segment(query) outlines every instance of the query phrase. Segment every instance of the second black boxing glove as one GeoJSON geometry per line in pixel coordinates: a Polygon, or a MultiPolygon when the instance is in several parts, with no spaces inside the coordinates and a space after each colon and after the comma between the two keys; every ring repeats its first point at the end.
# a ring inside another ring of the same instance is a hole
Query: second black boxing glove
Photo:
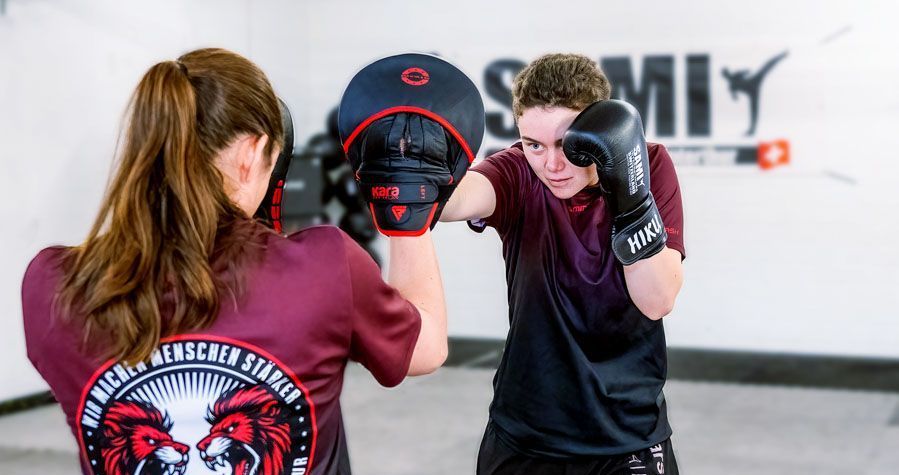
{"type": "Polygon", "coordinates": [[[563,149],[566,156],[573,164],[583,167],[596,163],[601,186],[614,219],[612,233],[612,246],[614,254],[623,265],[629,265],[639,260],[653,256],[665,248],[667,237],[660,214],[650,190],[650,181],[648,157],[642,122],[636,109],[626,102],[618,100],[606,100],[593,103],[578,115],[563,137],[563,149]]]}

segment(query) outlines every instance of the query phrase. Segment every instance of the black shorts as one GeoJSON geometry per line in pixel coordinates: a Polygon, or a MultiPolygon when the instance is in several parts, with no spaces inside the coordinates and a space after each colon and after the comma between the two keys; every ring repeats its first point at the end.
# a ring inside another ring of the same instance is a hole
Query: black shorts
{"type": "Polygon", "coordinates": [[[655,446],[627,454],[595,458],[562,460],[537,458],[521,454],[510,447],[497,437],[492,424],[488,424],[478,454],[477,475],[503,475],[507,474],[552,475],[562,474],[567,475],[678,475],[678,470],[670,439],[666,440],[655,446]]]}

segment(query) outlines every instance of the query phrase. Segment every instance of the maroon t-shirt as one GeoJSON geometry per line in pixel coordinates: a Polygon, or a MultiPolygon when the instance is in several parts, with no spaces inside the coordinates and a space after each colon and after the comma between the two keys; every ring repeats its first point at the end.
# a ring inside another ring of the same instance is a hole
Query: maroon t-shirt
{"type": "Polygon", "coordinates": [[[30,265],[23,280],[23,309],[28,356],[55,395],[80,446],[84,473],[102,474],[147,473],[209,473],[225,470],[238,474],[321,474],[346,473],[348,463],[339,399],[347,360],[359,361],[385,386],[395,386],[404,379],[421,326],[419,311],[382,280],[380,270],[366,252],[335,226],[309,228],[285,238],[269,232],[263,260],[246,265],[246,293],[238,300],[223,295],[220,312],[214,324],[205,330],[165,338],[148,363],[129,367],[115,361],[99,361],[80,352],[81,330],[76,323],[65,323],[51,305],[61,277],[59,264],[64,248],[52,247],[41,251],[30,265]]]}
{"type": "MultiPolygon", "coordinates": [[[[587,189],[566,200],[559,200],[534,174],[519,143],[487,158],[472,169],[488,178],[496,192],[496,211],[482,223],[494,227],[502,239],[508,289],[510,328],[504,353],[494,380],[494,397],[489,415],[497,436],[520,452],[536,456],[559,457],[601,456],[627,453],[655,445],[670,436],[662,390],[667,372],[666,346],[662,321],[652,321],[640,313],[628,296],[622,267],[611,251],[611,217],[599,188],[587,189]]],[[[682,200],[674,166],[663,145],[648,143],[651,188],[668,235],[667,246],[684,254],[682,200]]]]}

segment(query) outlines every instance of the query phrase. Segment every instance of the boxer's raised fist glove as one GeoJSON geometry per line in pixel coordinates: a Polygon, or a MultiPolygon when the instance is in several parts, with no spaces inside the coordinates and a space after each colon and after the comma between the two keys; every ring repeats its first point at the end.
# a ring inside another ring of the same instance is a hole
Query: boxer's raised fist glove
{"type": "Polygon", "coordinates": [[[359,145],[357,157],[350,162],[354,168],[362,196],[367,201],[376,225],[386,235],[416,235],[433,226],[439,216],[438,212],[449,197],[455,185],[451,170],[459,159],[467,165],[467,159],[453,139],[440,124],[419,114],[401,113],[378,119],[369,125],[357,138],[359,145]]]}
{"type": "Polygon", "coordinates": [[[618,100],[606,100],[592,104],[578,115],[563,137],[563,149],[566,156],[573,164],[583,167],[596,163],[600,182],[611,213],[614,217],[612,232],[612,246],[614,254],[622,264],[627,265],[656,254],[665,248],[667,237],[660,214],[650,190],[650,181],[648,157],[642,122],[636,109],[626,102],[618,100]]]}

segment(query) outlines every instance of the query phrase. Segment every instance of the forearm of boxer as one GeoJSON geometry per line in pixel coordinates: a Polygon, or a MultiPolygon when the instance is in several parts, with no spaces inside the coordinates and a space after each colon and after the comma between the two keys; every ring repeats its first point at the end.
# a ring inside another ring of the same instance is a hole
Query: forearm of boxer
{"type": "Polygon", "coordinates": [[[433,372],[445,362],[448,353],[447,336],[446,307],[442,281],[438,263],[430,231],[426,231],[421,236],[411,237],[391,237],[388,276],[388,283],[399,291],[401,295],[415,305],[421,316],[421,330],[413,351],[411,362],[407,374],[411,376],[427,374],[433,372]]]}
{"type": "Polygon", "coordinates": [[[677,296],[682,286],[683,278],[682,259],[679,251],[670,248],[666,248],[652,256],[623,267],[626,285],[631,298],[637,308],[647,317],[653,320],[657,320],[669,314],[673,308],[677,296]]]}
{"type": "Polygon", "coordinates": [[[573,164],[583,167],[595,163],[604,192],[608,209],[613,216],[611,243],[614,254],[623,266],[629,266],[640,260],[647,259],[664,250],[667,236],[659,210],[651,193],[649,157],[643,131],[642,121],[637,110],[630,104],[617,100],[604,100],[590,105],[577,116],[563,137],[564,153],[573,164]]]}
{"type": "Polygon", "coordinates": [[[443,222],[463,221],[486,218],[493,214],[496,204],[496,195],[491,183],[484,175],[475,172],[466,174],[457,187],[455,191],[448,201],[439,220],[443,222]]]}

